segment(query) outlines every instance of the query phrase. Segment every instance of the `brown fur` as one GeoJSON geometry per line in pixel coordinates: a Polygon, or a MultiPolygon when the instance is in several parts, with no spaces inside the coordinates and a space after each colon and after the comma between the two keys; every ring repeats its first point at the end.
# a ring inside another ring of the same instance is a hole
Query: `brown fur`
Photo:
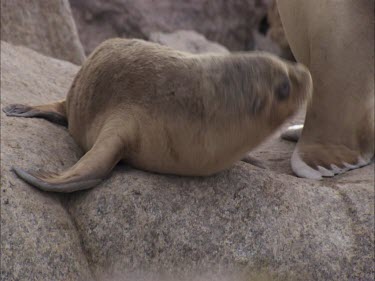
{"type": "Polygon", "coordinates": [[[310,74],[303,65],[287,63],[271,55],[260,53],[247,53],[227,55],[212,54],[194,55],[173,50],[166,47],[140,40],[113,39],[103,43],[91,54],[75,78],[66,100],[66,116],[69,126],[69,131],[75,140],[87,153],[75,166],[58,176],[37,175],[16,169],[17,174],[27,181],[45,190],[68,192],[93,186],[109,172],[121,159],[141,169],[162,173],[185,175],[210,175],[229,167],[268,136],[299,108],[302,103],[310,96],[312,86],[310,74]],[[280,101],[276,93],[283,82],[290,85],[290,96],[280,101]],[[84,185],[87,180],[90,184],[84,185]]]}

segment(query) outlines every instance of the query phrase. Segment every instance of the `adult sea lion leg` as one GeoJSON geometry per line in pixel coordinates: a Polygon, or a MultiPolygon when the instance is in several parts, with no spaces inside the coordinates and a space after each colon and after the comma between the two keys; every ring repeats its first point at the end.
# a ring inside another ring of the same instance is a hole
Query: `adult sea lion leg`
{"type": "Polygon", "coordinates": [[[35,106],[31,106],[19,104],[12,104],[3,108],[3,112],[8,116],[21,117],[32,118],[36,117],[37,118],[43,118],[55,123],[66,126],[68,124],[67,122],[66,113],[65,100],[49,104],[35,106]]]}
{"type": "Polygon", "coordinates": [[[277,0],[277,2],[285,31],[292,50],[298,61],[304,63],[310,70],[314,84],[314,91],[312,100],[308,107],[304,127],[291,160],[292,169],[298,176],[316,179],[332,176],[370,164],[374,155],[374,15],[374,1],[277,0]]]}
{"type": "Polygon", "coordinates": [[[65,193],[88,189],[93,187],[100,183],[111,171],[123,156],[124,146],[123,140],[117,133],[109,136],[100,138],[98,140],[94,145],[76,164],[67,170],[60,173],[41,172],[31,171],[27,172],[19,168],[13,168],[14,172],[22,179],[28,183],[44,191],[61,192],[65,192],[65,193]]]}

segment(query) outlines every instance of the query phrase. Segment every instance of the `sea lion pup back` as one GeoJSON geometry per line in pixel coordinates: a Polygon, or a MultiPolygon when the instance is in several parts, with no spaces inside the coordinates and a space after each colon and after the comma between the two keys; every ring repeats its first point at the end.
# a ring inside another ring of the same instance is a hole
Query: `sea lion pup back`
{"type": "Polygon", "coordinates": [[[103,180],[121,159],[135,167],[153,172],[182,175],[210,175],[229,167],[268,136],[289,117],[296,112],[300,105],[311,95],[312,83],[308,70],[300,64],[288,63],[266,53],[212,54],[194,55],[177,51],[160,45],[139,40],[111,39],[101,44],[89,57],[76,76],[65,101],[39,106],[11,105],[3,109],[8,116],[41,117],[60,123],[67,122],[70,134],[86,153],[74,166],[60,173],[28,172],[18,168],[13,168],[17,175],[27,182],[45,191],[69,192],[91,188],[103,180]]]}

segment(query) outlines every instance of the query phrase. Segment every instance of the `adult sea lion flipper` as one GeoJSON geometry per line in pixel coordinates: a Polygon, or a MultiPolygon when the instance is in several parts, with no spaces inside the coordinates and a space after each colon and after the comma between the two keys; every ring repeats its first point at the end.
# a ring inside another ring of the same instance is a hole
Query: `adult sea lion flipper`
{"type": "Polygon", "coordinates": [[[253,158],[255,157],[248,155],[246,155],[240,160],[244,162],[252,165],[262,169],[268,169],[268,167],[261,161],[256,158],[253,158]]]}
{"type": "Polygon", "coordinates": [[[65,126],[68,124],[66,114],[66,109],[65,100],[49,104],[35,106],[31,106],[19,104],[12,104],[3,108],[3,112],[8,116],[21,117],[32,118],[36,117],[37,118],[43,118],[55,123],[65,126]]]}
{"type": "Polygon", "coordinates": [[[113,168],[119,161],[123,155],[122,152],[124,148],[122,138],[115,134],[113,135],[100,137],[91,149],[73,166],[67,170],[60,173],[40,172],[33,171],[27,172],[19,168],[13,168],[14,172],[22,179],[28,183],[44,191],[61,192],[65,193],[88,189],[93,187],[100,183],[110,173],[113,168]]]}

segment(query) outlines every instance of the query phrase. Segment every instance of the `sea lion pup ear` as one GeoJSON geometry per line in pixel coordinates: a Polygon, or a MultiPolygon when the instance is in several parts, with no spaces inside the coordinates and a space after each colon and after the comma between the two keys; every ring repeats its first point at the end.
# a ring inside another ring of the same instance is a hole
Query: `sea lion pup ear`
{"type": "Polygon", "coordinates": [[[44,191],[61,192],[67,193],[91,188],[95,186],[105,179],[106,177],[123,156],[122,152],[124,148],[124,145],[121,138],[116,134],[100,137],[91,149],[73,166],[67,170],[60,173],[38,172],[27,172],[19,168],[13,168],[14,172],[22,179],[26,182],[44,191]]]}

